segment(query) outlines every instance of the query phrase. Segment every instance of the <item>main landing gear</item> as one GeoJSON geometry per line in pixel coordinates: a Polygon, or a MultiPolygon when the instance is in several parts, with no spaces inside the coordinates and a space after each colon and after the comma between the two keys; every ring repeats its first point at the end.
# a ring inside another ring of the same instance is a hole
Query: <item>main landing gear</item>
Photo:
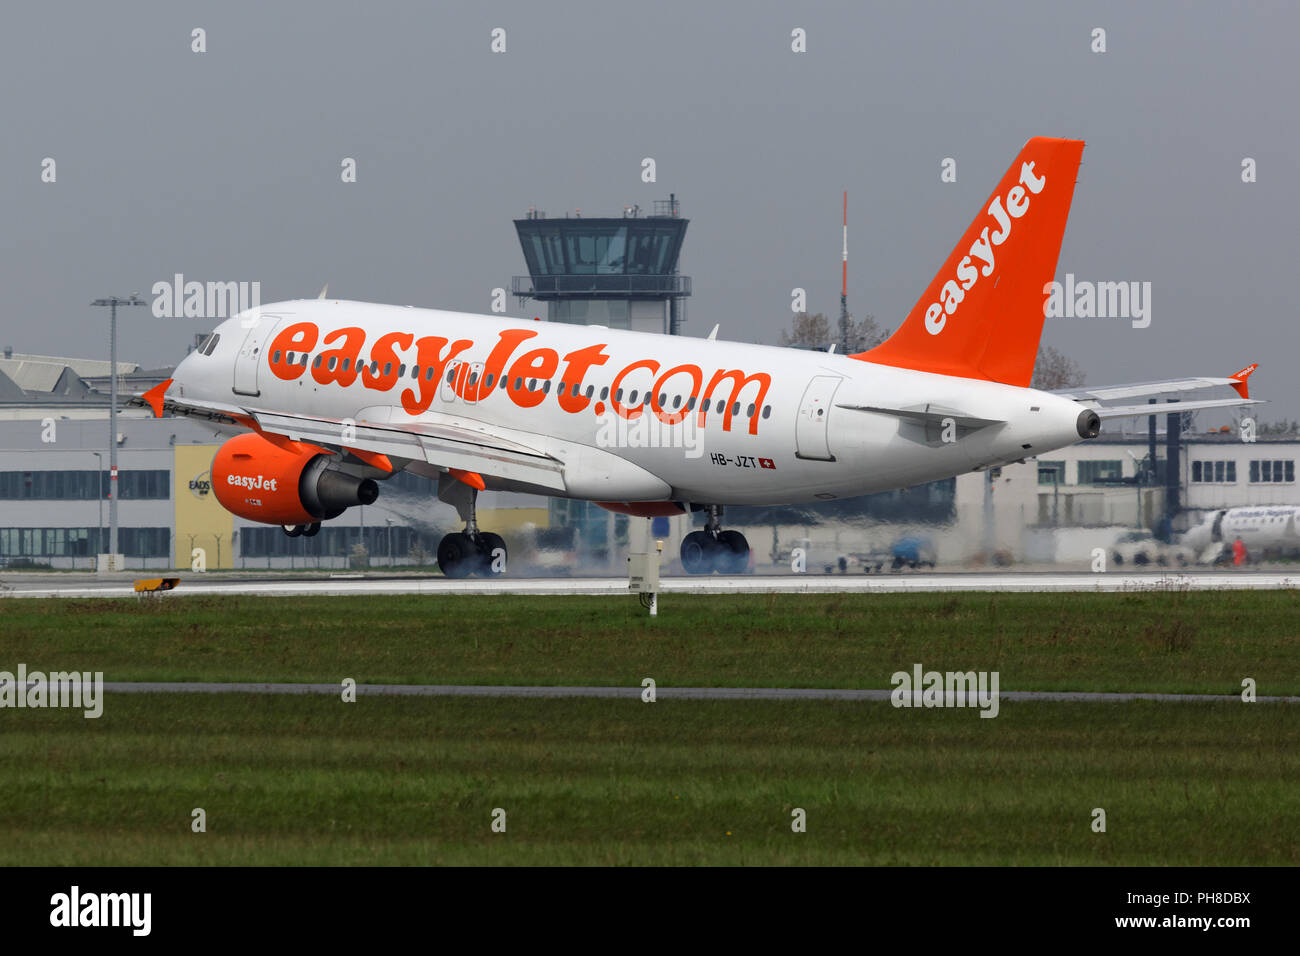
{"type": "Polygon", "coordinates": [[[684,537],[679,551],[684,570],[690,574],[709,574],[716,571],[722,574],[743,574],[749,567],[750,549],[746,539],[739,531],[721,529],[722,506],[709,505],[705,530],[691,532],[684,537]]]}
{"type": "Polygon", "coordinates": [[[476,490],[462,484],[452,494],[445,494],[440,486],[439,497],[455,505],[466,523],[465,531],[445,535],[437,547],[437,561],[444,575],[449,578],[464,578],[476,573],[490,578],[504,575],[507,565],[507,551],[504,539],[495,533],[479,531],[476,520],[476,490]]]}
{"type": "Polygon", "coordinates": [[[291,525],[283,525],[282,529],[288,537],[295,537],[302,536],[311,537],[316,535],[319,531],[321,527],[320,522],[314,522],[309,524],[291,525]]]}

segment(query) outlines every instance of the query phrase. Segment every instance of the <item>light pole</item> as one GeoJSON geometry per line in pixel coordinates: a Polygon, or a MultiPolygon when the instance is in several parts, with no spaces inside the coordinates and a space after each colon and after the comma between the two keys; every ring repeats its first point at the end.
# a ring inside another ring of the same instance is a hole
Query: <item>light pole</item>
{"type": "Polygon", "coordinates": [[[118,478],[116,416],[118,399],[117,391],[116,314],[117,306],[147,306],[147,302],[134,293],[129,297],[121,297],[113,296],[94,300],[90,305],[98,307],[110,306],[110,492],[109,522],[110,526],[109,554],[115,556],[118,552],[117,484],[118,478]]]}
{"type": "Polygon", "coordinates": [[[101,553],[103,548],[103,489],[102,480],[103,464],[102,453],[91,452],[97,459],[97,466],[95,487],[98,506],[98,523],[96,543],[96,554],[101,553]]]}

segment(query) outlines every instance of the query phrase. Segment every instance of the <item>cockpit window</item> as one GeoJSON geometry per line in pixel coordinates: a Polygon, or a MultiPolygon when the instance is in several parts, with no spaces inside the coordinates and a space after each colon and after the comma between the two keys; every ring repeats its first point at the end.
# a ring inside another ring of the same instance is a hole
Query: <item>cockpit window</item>
{"type": "Polygon", "coordinates": [[[201,354],[208,356],[212,355],[219,341],[220,337],[219,333],[210,333],[207,337],[200,345],[197,351],[201,354]]]}

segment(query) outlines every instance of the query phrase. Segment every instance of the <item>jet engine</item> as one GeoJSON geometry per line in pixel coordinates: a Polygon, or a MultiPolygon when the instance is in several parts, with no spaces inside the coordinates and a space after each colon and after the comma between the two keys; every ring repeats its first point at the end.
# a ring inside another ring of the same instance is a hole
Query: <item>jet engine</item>
{"type": "Polygon", "coordinates": [[[373,503],[378,497],[378,485],[373,479],[356,477],[331,466],[337,459],[318,446],[284,439],[272,440],[257,433],[247,433],[229,439],[218,450],[211,465],[212,485],[218,500],[225,509],[248,520],[283,526],[308,525],[339,516],[349,507],[373,503]]]}

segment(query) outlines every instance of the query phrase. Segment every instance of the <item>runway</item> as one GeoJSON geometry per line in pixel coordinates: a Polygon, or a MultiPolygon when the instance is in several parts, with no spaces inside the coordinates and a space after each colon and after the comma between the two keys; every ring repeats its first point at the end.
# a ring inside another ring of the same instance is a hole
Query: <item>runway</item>
{"type": "MultiPolygon", "coordinates": [[[[805,574],[674,577],[661,578],[660,594],[691,594],[967,592],[1068,592],[1085,593],[1210,590],[1266,590],[1293,589],[1300,585],[1300,571],[1227,571],[1103,573],[1012,571],[836,575],[805,574]]],[[[412,595],[613,595],[629,593],[625,578],[477,578],[454,580],[439,577],[342,575],[330,576],[253,575],[246,572],[218,572],[207,575],[185,572],[180,585],[164,597],[228,595],[263,596],[412,595]]],[[[134,598],[134,578],[161,577],[166,572],[149,571],[127,576],[99,578],[87,573],[63,581],[44,574],[0,575],[0,597],[134,598]]]]}
{"type": "MultiPolygon", "coordinates": [[[[357,696],[533,698],[571,698],[575,697],[641,699],[642,687],[587,686],[391,685],[387,684],[357,684],[357,696]]],[[[723,688],[658,686],[655,690],[656,700],[813,700],[890,701],[892,691],[876,689],[796,688],[723,688]]],[[[325,695],[342,697],[342,684],[295,683],[113,682],[104,682],[104,690],[113,693],[212,693],[282,695],[325,695]]],[[[997,695],[1002,700],[1109,703],[1148,700],[1164,702],[1242,702],[1239,695],[1165,694],[1156,693],[1004,691],[997,695]]],[[[1258,702],[1300,704],[1300,697],[1257,697],[1258,702]]],[[[975,707],[976,702],[972,696],[968,706],[975,707]]]]}

